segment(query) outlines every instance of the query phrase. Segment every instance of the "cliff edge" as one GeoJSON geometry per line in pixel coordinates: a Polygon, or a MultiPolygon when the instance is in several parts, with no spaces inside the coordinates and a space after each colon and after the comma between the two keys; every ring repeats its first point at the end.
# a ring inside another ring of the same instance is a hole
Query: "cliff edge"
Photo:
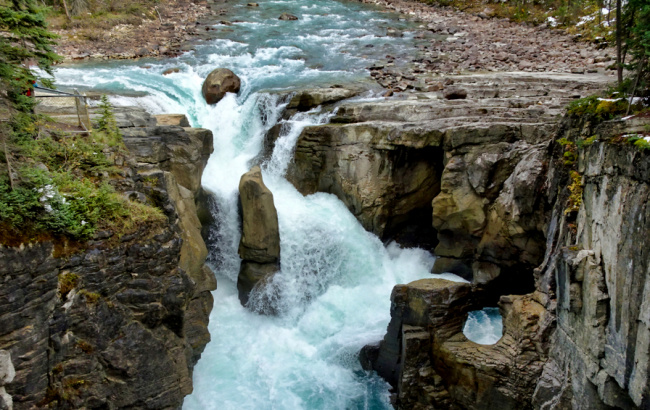
{"type": "Polygon", "coordinates": [[[119,177],[110,181],[116,190],[132,200],[150,204],[163,210],[167,222],[141,226],[131,234],[119,236],[109,231],[99,231],[90,242],[76,244],[61,240],[49,240],[12,247],[0,247],[0,346],[15,367],[15,378],[4,386],[16,410],[38,407],[71,408],[179,408],[185,396],[192,391],[192,369],[210,338],[206,325],[213,301],[210,291],[216,289],[215,276],[204,263],[208,252],[200,234],[201,225],[196,214],[196,203],[203,169],[212,150],[212,133],[208,130],[156,125],[156,120],[138,108],[120,110],[116,115],[126,149],[107,155],[121,171],[119,177]]]}

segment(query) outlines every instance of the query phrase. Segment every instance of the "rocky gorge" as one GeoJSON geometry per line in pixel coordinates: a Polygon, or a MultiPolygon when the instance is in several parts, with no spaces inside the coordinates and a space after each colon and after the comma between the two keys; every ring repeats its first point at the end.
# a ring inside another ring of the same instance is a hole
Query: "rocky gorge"
{"type": "MultiPolygon", "coordinates": [[[[648,121],[642,117],[602,123],[581,117],[562,117],[566,101],[592,93],[602,85],[599,77],[534,76],[523,74],[449,77],[468,94],[465,100],[446,100],[441,92],[379,102],[340,102],[329,124],[305,128],[299,138],[287,177],[301,193],[328,192],[337,195],[366,228],[387,240],[396,239],[401,243],[435,248],[434,273],[454,272],[470,281],[466,284],[428,278],[394,288],[391,298],[391,321],[382,343],[366,346],[361,353],[362,364],[385,378],[395,389],[393,402],[397,408],[648,408],[647,311],[647,261],[637,241],[647,236],[647,153],[620,141],[621,136],[646,132],[648,121]],[[498,303],[504,323],[503,337],[494,345],[477,345],[462,333],[468,312],[498,303]],[[567,162],[558,140],[579,141],[587,137],[597,141],[580,152],[575,164],[567,162]],[[578,172],[581,201],[576,207],[572,172],[578,172]]],[[[276,135],[268,134],[270,147],[276,135]]]]}
{"type": "Polygon", "coordinates": [[[395,387],[394,404],[399,408],[648,408],[647,311],[647,259],[637,241],[647,236],[647,154],[631,145],[612,142],[622,135],[642,134],[649,124],[643,117],[594,125],[585,118],[557,120],[567,98],[590,93],[600,83],[547,76],[542,80],[522,74],[504,77],[482,76],[453,78],[467,90],[468,100],[450,101],[440,95],[385,102],[341,103],[330,124],[305,128],[299,139],[288,179],[303,193],[330,192],[338,196],[368,229],[385,238],[423,246],[435,246],[436,262],[432,272],[454,272],[469,280],[469,285],[428,278],[394,288],[391,298],[391,322],[383,342],[365,347],[360,356],[365,368],[374,369],[395,387]],[[492,347],[468,341],[461,330],[469,311],[498,303],[504,323],[503,337],[492,347]],[[567,138],[574,142],[589,135],[598,142],[582,150],[575,166],[584,184],[580,207],[572,209],[568,198],[574,189],[558,139],[567,138]]]}
{"type": "MultiPolygon", "coordinates": [[[[3,394],[0,398],[0,408],[20,409],[52,407],[61,408],[177,408],[192,389],[192,370],[210,337],[206,326],[213,302],[211,291],[217,288],[214,275],[204,262],[208,252],[201,236],[196,204],[202,171],[212,150],[212,133],[208,130],[170,125],[156,125],[157,120],[141,109],[132,107],[116,113],[127,150],[109,153],[122,175],[113,181],[115,188],[134,200],[155,204],[164,210],[168,224],[143,227],[131,234],[119,237],[108,231],[98,232],[90,243],[75,244],[57,240],[0,248],[0,269],[3,279],[0,295],[0,344],[3,394]]],[[[180,123],[174,116],[161,116],[160,123],[180,123]]]]}
{"type": "MultiPolygon", "coordinates": [[[[630,136],[645,136],[650,125],[644,115],[611,121],[566,113],[567,105],[605,88],[611,49],[579,42],[543,27],[526,27],[487,16],[469,16],[416,3],[392,1],[389,8],[415,15],[420,26],[412,41],[423,41],[418,55],[390,54],[369,66],[369,74],[384,90],[366,81],[311,81],[288,88],[258,80],[307,61],[289,45],[248,51],[242,43],[224,41],[228,50],[244,50],[229,67],[243,77],[232,84],[237,95],[216,90],[215,106],[204,107],[199,83],[224,55],[213,53],[202,71],[190,66],[151,80],[162,67],[118,71],[121,82],[149,90],[148,98],[116,97],[143,103],[151,112],[172,106],[188,115],[152,117],[136,106],[115,109],[128,152],[115,154],[113,162],[124,170],[115,187],[133,200],[152,203],[164,210],[169,223],[145,228],[125,238],[101,231],[81,253],[53,242],[0,248],[3,283],[0,293],[0,399],[20,409],[49,405],[72,408],[324,408],[477,409],[650,408],[648,375],[650,336],[648,264],[643,239],[648,236],[648,152],[626,142],[630,136]],[[494,345],[479,345],[463,333],[470,312],[498,305],[504,332],[494,345]],[[213,310],[215,277],[205,258],[221,281],[213,310]],[[288,52],[287,65],[268,56],[288,52]],[[385,396],[386,386],[374,374],[391,384],[390,403],[385,396]],[[264,61],[260,75],[248,61],[264,61]],[[373,287],[385,282],[391,295],[373,287]],[[188,127],[192,122],[214,130],[188,127]]],[[[284,25],[305,21],[300,3],[284,25]]],[[[391,27],[379,42],[405,35],[391,27]]],[[[219,23],[229,30],[259,22],[219,23]]]]}

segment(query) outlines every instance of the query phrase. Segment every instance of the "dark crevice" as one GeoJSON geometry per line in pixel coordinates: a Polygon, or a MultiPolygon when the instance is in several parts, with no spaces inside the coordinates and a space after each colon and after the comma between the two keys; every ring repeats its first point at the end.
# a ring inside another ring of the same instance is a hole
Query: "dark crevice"
{"type": "Polygon", "coordinates": [[[438,234],[432,225],[432,201],[440,193],[441,177],[444,166],[444,151],[438,147],[428,147],[420,149],[399,149],[390,154],[390,161],[394,171],[399,169],[400,175],[393,175],[398,186],[408,186],[423,168],[427,169],[429,177],[423,180],[417,188],[401,197],[405,198],[409,196],[416,198],[420,205],[403,214],[393,214],[388,218],[382,239],[386,242],[394,240],[404,247],[417,247],[431,251],[438,245],[438,234]]]}

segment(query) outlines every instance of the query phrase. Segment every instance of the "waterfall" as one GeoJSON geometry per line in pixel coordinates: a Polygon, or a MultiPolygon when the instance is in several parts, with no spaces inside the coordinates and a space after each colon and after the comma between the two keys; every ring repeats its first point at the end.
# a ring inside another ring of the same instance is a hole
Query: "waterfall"
{"type": "Polygon", "coordinates": [[[113,104],[142,106],[152,113],[186,113],[192,125],[213,130],[215,149],[203,174],[203,187],[212,194],[211,203],[215,219],[209,235],[209,260],[217,274],[218,284],[209,327],[211,339],[194,371],[194,392],[185,399],[184,409],[390,409],[388,385],[373,373],[362,370],[356,357],[363,345],[382,339],[390,317],[390,295],[393,285],[431,276],[434,257],[421,249],[402,249],[394,243],[385,246],[377,237],[365,231],[348,209],[333,195],[321,193],[303,197],[284,177],[297,140],[304,127],[327,122],[332,113],[317,109],[282,120],[285,104],[280,96],[293,89],[346,83],[373,89],[365,68],[388,54],[415,53],[410,24],[359,3],[325,0],[278,0],[247,8],[245,0],[228,1],[232,31],[221,30],[218,38],[196,46],[196,50],[174,59],[99,63],[61,67],[55,72],[58,85],[110,93],[113,104]],[[270,158],[263,165],[263,179],[274,195],[280,227],[282,269],[262,293],[252,295],[251,304],[264,297],[276,298],[279,315],[261,316],[240,305],[235,284],[241,262],[237,253],[240,236],[237,194],[239,180],[260,153],[267,130],[282,121],[282,133],[270,158]],[[238,96],[229,94],[215,106],[207,106],[201,97],[201,81],[216,67],[230,68],[242,78],[242,89],[238,96]],[[299,20],[287,22],[276,19],[282,11],[299,16],[299,20]],[[404,30],[404,37],[386,37],[386,27],[404,30]],[[162,72],[175,66],[180,71],[166,76],[162,72]]]}
{"type": "Polygon", "coordinates": [[[284,177],[297,138],[305,127],[326,122],[331,114],[318,110],[297,114],[285,122],[271,158],[263,165],[263,179],[274,195],[280,227],[282,269],[263,290],[252,294],[250,304],[254,307],[257,301],[274,298],[279,314],[273,317],[257,315],[240,305],[235,285],[238,266],[237,246],[240,234],[237,210],[237,187],[239,176],[248,170],[250,161],[257,156],[265,132],[279,120],[282,105],[277,97],[253,94],[240,105],[232,104],[234,98],[218,103],[216,123],[248,124],[245,134],[233,129],[230,139],[225,137],[231,128],[221,129],[216,146],[224,149],[212,156],[203,177],[203,185],[215,195],[219,210],[218,219],[219,241],[211,251],[221,263],[210,330],[213,338],[195,369],[195,391],[185,402],[185,409],[338,408],[389,408],[387,385],[375,375],[362,370],[357,360],[357,353],[363,345],[380,340],[388,323],[390,307],[389,295],[394,285],[428,276],[434,260],[430,253],[417,249],[401,249],[395,243],[385,247],[377,237],[365,231],[344,205],[333,195],[321,193],[303,197],[284,177]]]}

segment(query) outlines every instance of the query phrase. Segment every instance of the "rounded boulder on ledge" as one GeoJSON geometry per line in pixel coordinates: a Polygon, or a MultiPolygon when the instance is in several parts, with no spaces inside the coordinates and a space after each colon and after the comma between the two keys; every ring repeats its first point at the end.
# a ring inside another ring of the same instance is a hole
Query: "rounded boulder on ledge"
{"type": "Polygon", "coordinates": [[[204,98],[208,104],[217,104],[225,95],[228,92],[238,93],[241,86],[241,81],[239,77],[229,69],[219,68],[211,72],[203,83],[202,92],[204,98]]]}

